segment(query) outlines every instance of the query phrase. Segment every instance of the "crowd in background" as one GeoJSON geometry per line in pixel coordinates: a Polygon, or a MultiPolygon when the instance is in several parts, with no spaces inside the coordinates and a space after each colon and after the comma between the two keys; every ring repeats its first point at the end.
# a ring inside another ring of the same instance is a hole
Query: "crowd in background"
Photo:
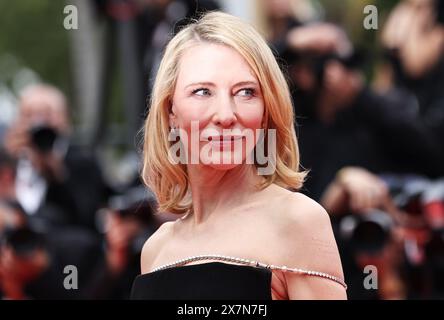
{"type": "MultiPolygon", "coordinates": [[[[444,298],[444,13],[442,0],[401,0],[390,13],[380,32],[381,62],[377,66],[373,83],[367,80],[363,71],[371,62],[351,41],[342,27],[322,20],[307,0],[268,0],[263,2],[266,15],[267,39],[287,75],[292,92],[296,117],[295,124],[300,146],[301,164],[310,173],[301,192],[320,202],[330,214],[341,255],[350,299],[415,299],[444,298]],[[378,271],[378,289],[374,290],[364,287],[366,265],[375,265],[378,271]]],[[[133,279],[140,273],[140,253],[143,243],[162,223],[176,217],[167,213],[156,214],[156,199],[138,179],[124,185],[115,184],[105,178],[96,150],[78,145],[74,139],[68,101],[63,93],[53,85],[37,84],[24,89],[17,100],[18,115],[14,121],[0,131],[0,297],[6,299],[42,299],[55,298],[78,299],[128,299],[133,279]],[[64,268],[69,265],[77,266],[78,290],[66,290],[64,268]]],[[[164,46],[173,32],[200,12],[221,8],[216,1],[158,0],[155,6],[129,6],[130,2],[96,1],[98,12],[115,24],[122,15],[132,15],[137,22],[136,32],[141,60],[131,62],[140,73],[141,96],[132,101],[145,101],[164,46]]],[[[136,112],[146,115],[146,106],[142,103],[136,112]]]]}

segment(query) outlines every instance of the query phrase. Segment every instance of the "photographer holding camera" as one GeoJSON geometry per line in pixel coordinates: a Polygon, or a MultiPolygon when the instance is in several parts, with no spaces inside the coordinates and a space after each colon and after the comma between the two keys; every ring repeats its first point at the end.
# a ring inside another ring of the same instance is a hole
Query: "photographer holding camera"
{"type": "Polygon", "coordinates": [[[391,196],[389,188],[385,181],[379,177],[362,168],[356,167],[344,167],[337,173],[335,178],[325,191],[321,199],[321,203],[331,215],[334,228],[344,260],[344,267],[348,272],[351,285],[350,299],[405,299],[408,295],[406,283],[402,273],[404,260],[403,253],[403,240],[402,218],[401,212],[397,208],[391,196]],[[367,290],[363,285],[363,270],[369,265],[377,267],[377,290],[367,290]]]}
{"type": "Polygon", "coordinates": [[[88,285],[84,292],[85,297],[91,299],[129,299],[133,280],[140,272],[140,256],[144,242],[159,228],[165,218],[173,220],[172,214],[164,213],[160,215],[154,213],[157,205],[153,194],[147,197],[146,188],[139,186],[128,189],[124,194],[111,197],[107,207],[100,210],[98,214],[101,232],[105,235],[102,255],[95,267],[88,285]]]}
{"type": "MultiPolygon", "coordinates": [[[[337,171],[346,166],[359,166],[376,173],[390,172],[423,174],[433,179],[443,175],[444,150],[441,138],[444,134],[444,106],[441,99],[434,100],[433,107],[419,103],[415,92],[400,88],[394,88],[389,92],[382,94],[377,93],[364,83],[361,68],[364,61],[354,49],[344,32],[337,26],[326,23],[316,23],[292,29],[287,36],[287,48],[280,54],[288,61],[290,77],[294,85],[294,98],[300,136],[300,144],[305,156],[301,163],[312,171],[307,184],[307,189],[312,197],[319,199],[327,186],[334,178],[337,171]]],[[[438,79],[436,86],[442,86],[443,81],[438,79]]],[[[430,91],[439,92],[430,86],[430,91]]],[[[427,92],[428,87],[423,87],[423,91],[427,92]]]]}
{"type": "MultiPolygon", "coordinates": [[[[444,128],[442,99],[433,99],[433,109],[424,103],[425,99],[418,99],[418,91],[395,88],[380,95],[364,84],[360,69],[362,63],[343,31],[333,24],[318,23],[294,28],[287,34],[287,47],[281,55],[288,61],[290,76],[295,86],[294,97],[302,154],[302,164],[310,170],[305,192],[319,200],[336,221],[334,225],[336,233],[341,240],[342,250],[350,250],[341,256],[351,261],[344,261],[344,268],[356,268],[347,274],[356,276],[356,286],[350,285],[350,299],[366,297],[372,291],[355,289],[362,288],[362,267],[371,264],[378,266],[380,282],[377,298],[402,298],[413,292],[411,283],[406,283],[403,277],[405,258],[403,245],[410,248],[417,238],[411,236],[411,227],[404,222],[416,220],[408,215],[401,215],[389,192],[389,188],[381,178],[375,175],[387,172],[421,174],[433,178],[443,175],[443,157],[442,132],[444,128]],[[342,231],[345,225],[348,232],[342,231]],[[339,220],[348,215],[347,219],[339,220]],[[348,234],[348,238],[341,235],[348,234]]],[[[420,87],[428,97],[439,97],[443,81],[436,77],[433,85],[420,87]]],[[[406,253],[417,259],[413,249],[406,249],[406,253]]],[[[431,69],[435,75],[441,70],[435,70],[431,69]]]]}
{"type": "Polygon", "coordinates": [[[92,229],[95,228],[94,214],[99,207],[106,199],[108,189],[102,177],[98,164],[90,154],[81,148],[73,145],[70,140],[71,132],[66,98],[61,91],[52,86],[40,84],[25,88],[20,96],[18,117],[9,129],[5,142],[6,147],[10,154],[18,158],[16,189],[18,199],[28,215],[43,228],[61,225],[78,225],[92,229]]]}
{"type": "Polygon", "coordinates": [[[309,177],[304,189],[312,198],[319,200],[326,188],[341,168],[348,166],[358,166],[366,168],[373,172],[381,170],[386,167],[386,155],[383,151],[383,145],[378,142],[378,136],[373,134],[372,127],[357,116],[356,100],[360,93],[365,88],[363,78],[358,68],[359,57],[353,52],[353,48],[344,31],[335,25],[328,23],[314,23],[294,28],[287,33],[287,47],[281,52],[281,56],[285,59],[289,66],[289,75],[293,85],[293,99],[297,117],[297,126],[300,142],[300,148],[305,152],[301,161],[303,166],[310,169],[309,177]]]}

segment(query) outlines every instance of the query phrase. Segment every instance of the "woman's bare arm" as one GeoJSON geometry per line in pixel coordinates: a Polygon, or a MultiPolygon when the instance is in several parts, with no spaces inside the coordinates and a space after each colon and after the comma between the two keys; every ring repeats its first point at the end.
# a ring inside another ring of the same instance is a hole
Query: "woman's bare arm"
{"type": "MultiPolygon", "coordinates": [[[[283,250],[286,254],[282,261],[289,267],[298,268],[326,273],[334,276],[340,279],[344,279],[341,261],[331,225],[330,218],[328,214],[319,204],[305,196],[298,194],[297,199],[290,201],[291,205],[286,218],[287,222],[286,230],[283,234],[285,249],[283,250]]],[[[298,299],[307,300],[318,299],[322,300],[327,299],[342,300],[347,298],[346,289],[340,284],[328,279],[286,272],[288,273],[284,273],[288,290],[288,296],[291,300],[298,299]]]]}

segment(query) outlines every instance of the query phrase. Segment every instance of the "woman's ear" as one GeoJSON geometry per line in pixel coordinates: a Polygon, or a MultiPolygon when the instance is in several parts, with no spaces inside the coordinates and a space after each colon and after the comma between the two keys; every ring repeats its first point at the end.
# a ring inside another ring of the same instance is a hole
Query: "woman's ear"
{"type": "Polygon", "coordinates": [[[173,105],[171,105],[169,109],[169,124],[170,128],[175,128],[176,126],[175,121],[176,123],[176,115],[174,113],[173,109],[173,105]]]}

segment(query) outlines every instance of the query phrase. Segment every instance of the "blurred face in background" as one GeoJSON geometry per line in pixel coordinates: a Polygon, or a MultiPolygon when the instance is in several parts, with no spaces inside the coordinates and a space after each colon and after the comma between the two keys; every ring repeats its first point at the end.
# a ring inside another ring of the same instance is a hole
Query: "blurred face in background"
{"type": "Polygon", "coordinates": [[[292,16],[292,2],[295,0],[264,0],[263,2],[265,11],[266,11],[269,16],[276,19],[280,19],[292,16]]]}
{"type": "Polygon", "coordinates": [[[49,87],[40,86],[36,86],[26,89],[23,93],[20,100],[20,109],[18,119],[19,125],[28,129],[34,126],[41,125],[45,125],[57,130],[62,133],[67,133],[69,130],[68,112],[65,99],[61,92],[49,87]]]}

